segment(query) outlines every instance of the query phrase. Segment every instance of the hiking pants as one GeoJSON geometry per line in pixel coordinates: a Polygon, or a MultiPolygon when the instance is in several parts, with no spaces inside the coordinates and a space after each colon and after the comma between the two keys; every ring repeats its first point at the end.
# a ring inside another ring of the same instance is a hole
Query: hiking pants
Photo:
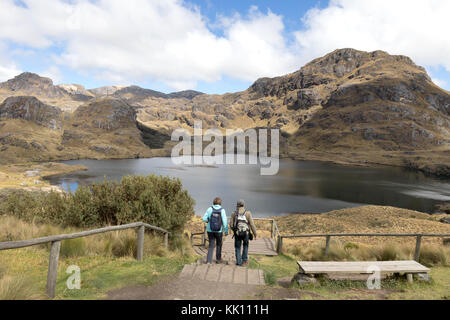
{"type": "Polygon", "coordinates": [[[207,258],[207,263],[212,263],[213,258],[213,254],[216,243],[217,243],[216,254],[216,260],[220,262],[222,254],[222,249],[223,233],[221,232],[208,232],[209,246],[207,258]]]}
{"type": "Polygon", "coordinates": [[[249,238],[249,234],[248,231],[245,237],[239,237],[235,236],[235,243],[236,261],[236,265],[237,265],[241,266],[243,262],[247,262],[248,260],[248,254],[249,238]],[[242,255],[241,252],[241,247],[243,247],[242,251],[242,255]]]}

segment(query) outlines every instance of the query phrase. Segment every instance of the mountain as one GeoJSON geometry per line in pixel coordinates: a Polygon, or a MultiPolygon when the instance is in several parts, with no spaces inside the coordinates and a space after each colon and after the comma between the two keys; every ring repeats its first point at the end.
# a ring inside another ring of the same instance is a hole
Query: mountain
{"type": "MultiPolygon", "coordinates": [[[[173,130],[181,127],[192,130],[194,121],[203,121],[204,128],[213,127],[224,129],[272,127],[280,129],[282,134],[282,156],[296,159],[329,161],[355,165],[392,165],[406,167],[440,175],[450,175],[449,159],[450,153],[450,94],[433,83],[423,67],[418,66],[408,57],[388,54],[382,51],[367,52],[350,49],[340,49],[312,61],[294,73],[279,77],[258,79],[245,91],[220,95],[210,95],[191,90],[168,94],[136,86],[122,87],[117,86],[86,90],[81,85],[64,85],[54,86],[51,80],[27,73],[0,84],[0,99],[19,95],[34,96],[46,105],[57,107],[65,111],[63,125],[64,154],[69,156],[71,148],[77,148],[79,156],[95,156],[134,157],[137,153],[145,142],[152,150],[163,148],[169,154],[168,138],[173,130]],[[116,139],[123,134],[128,139],[136,139],[136,144],[128,151],[125,143],[116,139]],[[116,151],[102,151],[109,142],[116,151]],[[85,135],[97,143],[87,143],[87,138],[75,138],[85,135]]],[[[7,120],[0,120],[0,134],[4,131],[1,126],[7,120]]]]}
{"type": "Polygon", "coordinates": [[[0,84],[0,103],[10,96],[33,96],[47,104],[56,106],[64,111],[71,112],[84,103],[96,98],[110,96],[121,99],[138,107],[145,106],[148,99],[159,98],[166,100],[171,99],[183,99],[190,100],[203,93],[193,90],[189,90],[167,94],[160,92],[135,86],[106,86],[87,90],[84,86],[77,84],[66,84],[54,85],[52,80],[33,73],[26,72],[19,75],[14,78],[0,84]]]}
{"type": "Polygon", "coordinates": [[[64,113],[58,108],[46,105],[36,98],[29,97],[8,97],[0,106],[0,140],[1,164],[23,161],[36,161],[63,160],[85,158],[111,158],[152,157],[160,154],[151,150],[156,142],[160,142],[156,147],[161,147],[161,141],[167,141],[169,137],[156,133],[137,122],[135,109],[122,100],[111,97],[102,97],[93,99],[77,108],[73,113],[64,113]]]}

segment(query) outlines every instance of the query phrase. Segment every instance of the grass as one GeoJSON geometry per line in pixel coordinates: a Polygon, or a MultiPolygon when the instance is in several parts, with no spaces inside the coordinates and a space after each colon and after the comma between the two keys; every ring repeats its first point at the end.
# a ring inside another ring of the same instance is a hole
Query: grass
{"type": "MultiPolygon", "coordinates": [[[[145,240],[143,261],[135,261],[136,247],[136,234],[134,230],[126,230],[97,235],[90,237],[68,240],[62,242],[58,271],[56,294],[56,299],[102,299],[107,297],[107,292],[113,289],[136,285],[150,285],[167,276],[180,272],[185,264],[194,262],[197,258],[184,238],[172,239],[170,249],[165,249],[161,235],[146,233],[145,240]],[[74,265],[81,269],[81,290],[69,290],[66,283],[71,275],[67,273],[68,268],[74,265]]],[[[44,299],[48,264],[48,245],[37,246],[13,250],[0,251],[0,300],[9,299],[44,299]]],[[[53,234],[70,233],[78,230],[72,228],[63,229],[56,226],[27,223],[12,217],[0,217],[0,241],[7,241],[33,238],[53,234]]]]}
{"type": "MultiPolygon", "coordinates": [[[[330,245],[328,255],[325,255],[324,244],[322,242],[305,245],[301,245],[294,242],[289,244],[284,247],[284,252],[297,260],[312,261],[383,261],[406,260],[413,260],[415,247],[407,244],[403,245],[393,242],[387,242],[383,244],[376,244],[372,245],[362,244],[356,244],[352,242],[347,242],[340,240],[334,240],[330,245]]],[[[447,266],[450,260],[450,247],[441,245],[434,243],[425,243],[421,248],[421,252],[419,262],[429,267],[436,266],[447,266]]]]}
{"type": "MultiPolygon", "coordinates": [[[[313,299],[336,300],[359,299],[384,299],[397,300],[420,299],[440,300],[450,298],[450,266],[438,266],[432,267],[430,273],[431,281],[425,282],[416,280],[412,284],[408,283],[404,277],[396,278],[389,278],[381,280],[381,290],[368,290],[365,281],[335,280],[331,280],[325,277],[319,277],[316,284],[304,285],[300,287],[293,282],[287,290],[295,291],[300,293],[300,299],[313,299]]],[[[266,284],[276,289],[282,288],[277,281],[281,279],[290,279],[298,272],[298,268],[295,257],[283,254],[276,257],[256,256],[251,256],[249,267],[255,269],[262,269],[265,274],[266,284]]]]}

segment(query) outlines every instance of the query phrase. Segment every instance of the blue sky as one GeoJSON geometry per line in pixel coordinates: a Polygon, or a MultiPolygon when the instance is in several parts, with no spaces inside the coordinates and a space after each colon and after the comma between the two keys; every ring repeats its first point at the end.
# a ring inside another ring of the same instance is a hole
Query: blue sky
{"type": "Polygon", "coordinates": [[[365,0],[288,0],[280,1],[258,0],[223,1],[207,0],[127,0],[70,0],[1,0],[0,5],[0,82],[22,71],[28,71],[51,77],[57,83],[78,83],[90,88],[106,85],[136,85],[165,92],[193,89],[209,93],[221,93],[245,90],[259,77],[281,75],[298,70],[304,64],[337,48],[350,47],[362,50],[385,50],[392,54],[409,55],[416,63],[425,67],[437,85],[450,90],[450,42],[447,32],[450,28],[446,13],[450,11],[450,1],[436,0],[431,4],[420,0],[375,1],[365,0]]]}

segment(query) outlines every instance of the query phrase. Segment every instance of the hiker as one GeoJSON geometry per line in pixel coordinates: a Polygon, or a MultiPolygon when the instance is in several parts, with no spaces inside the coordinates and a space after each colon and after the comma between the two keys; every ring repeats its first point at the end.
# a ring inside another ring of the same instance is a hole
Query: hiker
{"type": "Polygon", "coordinates": [[[255,225],[250,211],[246,210],[244,200],[239,200],[237,203],[237,207],[236,211],[232,213],[230,225],[234,233],[235,241],[236,265],[241,266],[248,266],[248,254],[249,240],[256,240],[257,234],[255,225]],[[241,249],[243,245],[242,255],[241,253],[241,249]]]}
{"type": "Polygon", "coordinates": [[[211,264],[212,262],[214,249],[216,245],[216,263],[223,263],[222,254],[223,232],[227,237],[228,233],[228,224],[225,209],[222,208],[222,198],[215,198],[212,207],[208,208],[203,217],[203,221],[208,223],[207,228],[209,242],[209,246],[207,258],[207,263],[211,264]]]}

